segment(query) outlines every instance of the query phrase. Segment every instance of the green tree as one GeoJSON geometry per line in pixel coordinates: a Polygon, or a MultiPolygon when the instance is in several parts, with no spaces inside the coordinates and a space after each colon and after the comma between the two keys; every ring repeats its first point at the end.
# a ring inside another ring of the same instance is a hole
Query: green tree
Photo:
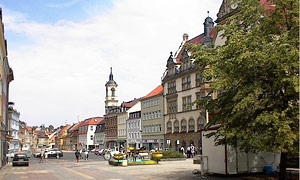
{"type": "Polygon", "coordinates": [[[258,0],[239,0],[237,13],[227,19],[229,23],[218,27],[218,31],[223,30],[224,32],[223,37],[227,39],[225,45],[221,46],[210,47],[201,45],[189,45],[197,64],[202,72],[203,78],[209,78],[213,76],[214,80],[211,84],[211,92],[217,92],[219,96],[215,99],[205,98],[196,102],[212,114],[206,128],[216,124],[220,124],[220,128],[215,132],[208,134],[216,137],[216,144],[222,144],[226,143],[247,151],[265,151],[281,152],[281,165],[288,154],[295,156],[299,156],[299,58],[299,4],[298,0],[277,0],[269,1],[276,4],[272,9],[266,9],[260,4],[258,0]]]}

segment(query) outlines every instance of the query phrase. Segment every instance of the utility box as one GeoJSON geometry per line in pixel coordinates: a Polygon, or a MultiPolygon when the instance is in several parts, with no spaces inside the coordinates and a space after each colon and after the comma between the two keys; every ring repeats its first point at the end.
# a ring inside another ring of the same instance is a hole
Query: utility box
{"type": "Polygon", "coordinates": [[[279,167],[280,159],[280,153],[274,152],[261,152],[259,153],[245,152],[231,146],[227,145],[215,145],[214,136],[206,139],[205,135],[216,130],[209,130],[202,133],[202,155],[208,158],[204,162],[203,160],[204,165],[207,169],[208,173],[212,173],[229,175],[233,174],[254,173],[263,172],[265,166],[271,166],[275,171],[279,167]]]}

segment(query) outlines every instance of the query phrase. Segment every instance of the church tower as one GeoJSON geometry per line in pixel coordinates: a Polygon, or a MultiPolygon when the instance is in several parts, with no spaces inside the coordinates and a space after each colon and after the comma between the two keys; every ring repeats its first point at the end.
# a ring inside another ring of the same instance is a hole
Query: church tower
{"type": "Polygon", "coordinates": [[[116,94],[116,90],[118,85],[117,84],[114,80],[113,77],[112,70],[112,66],[110,69],[109,81],[105,84],[106,90],[106,94],[105,107],[105,111],[106,115],[108,113],[108,109],[111,107],[117,106],[118,102],[116,94]]]}

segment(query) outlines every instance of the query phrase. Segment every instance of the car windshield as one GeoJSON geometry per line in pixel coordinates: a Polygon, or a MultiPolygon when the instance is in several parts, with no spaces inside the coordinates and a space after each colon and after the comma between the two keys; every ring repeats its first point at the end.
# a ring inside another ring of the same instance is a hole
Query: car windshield
{"type": "Polygon", "coordinates": [[[24,154],[17,154],[15,155],[19,158],[26,157],[26,155],[24,154]]]}

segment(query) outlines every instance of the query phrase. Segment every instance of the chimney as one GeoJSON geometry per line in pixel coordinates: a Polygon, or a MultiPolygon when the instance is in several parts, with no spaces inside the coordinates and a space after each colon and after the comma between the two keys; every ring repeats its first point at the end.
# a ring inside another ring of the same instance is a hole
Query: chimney
{"type": "Polygon", "coordinates": [[[189,36],[187,35],[189,34],[185,33],[183,35],[183,41],[187,41],[189,36]]]}

